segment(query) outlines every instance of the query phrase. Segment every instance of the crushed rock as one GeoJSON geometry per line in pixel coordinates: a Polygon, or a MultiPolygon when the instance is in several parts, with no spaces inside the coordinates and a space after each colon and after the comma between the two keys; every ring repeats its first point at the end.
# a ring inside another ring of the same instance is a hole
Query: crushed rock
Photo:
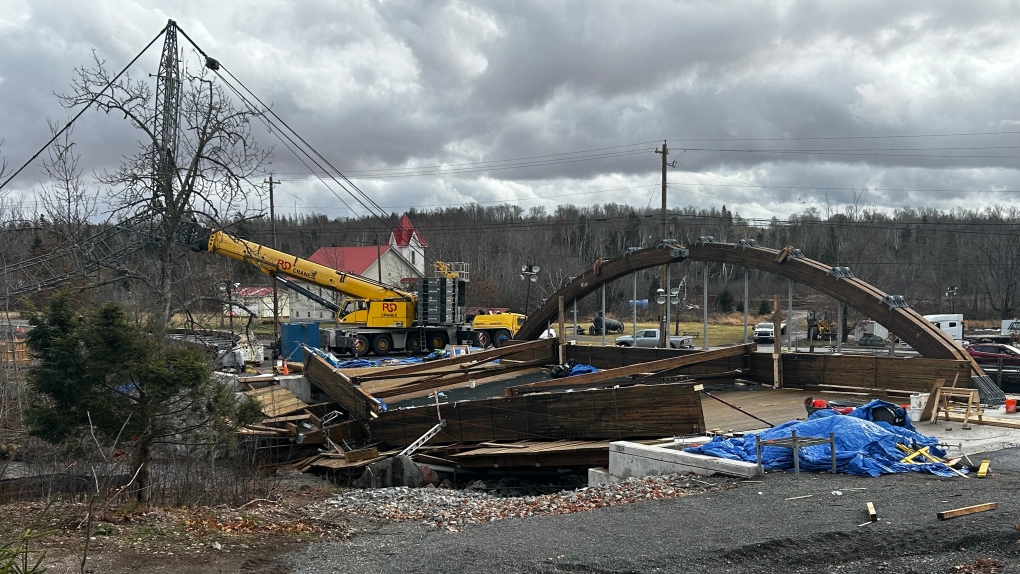
{"type": "Polygon", "coordinates": [[[497,496],[476,490],[456,490],[441,488],[418,488],[398,487],[363,490],[348,490],[323,502],[322,509],[347,514],[356,514],[383,520],[398,521],[419,521],[426,525],[458,533],[469,525],[501,520],[543,515],[565,514],[652,500],[674,498],[734,487],[734,481],[726,478],[715,478],[711,481],[696,479],[689,475],[669,475],[628,479],[619,483],[561,491],[553,494],[512,497],[497,496]]]}

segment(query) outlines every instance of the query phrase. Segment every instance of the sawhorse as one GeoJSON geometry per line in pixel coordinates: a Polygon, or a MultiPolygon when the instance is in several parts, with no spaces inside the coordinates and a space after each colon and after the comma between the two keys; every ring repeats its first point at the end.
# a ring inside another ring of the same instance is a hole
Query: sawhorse
{"type": "Polygon", "coordinates": [[[976,415],[978,420],[982,421],[982,412],[980,401],[979,393],[977,389],[964,388],[943,388],[936,389],[935,394],[932,398],[935,402],[935,407],[930,422],[935,424],[938,420],[939,411],[945,410],[946,418],[948,422],[949,410],[949,399],[966,399],[966,410],[964,414],[963,428],[969,428],[968,424],[972,414],[976,415]]]}

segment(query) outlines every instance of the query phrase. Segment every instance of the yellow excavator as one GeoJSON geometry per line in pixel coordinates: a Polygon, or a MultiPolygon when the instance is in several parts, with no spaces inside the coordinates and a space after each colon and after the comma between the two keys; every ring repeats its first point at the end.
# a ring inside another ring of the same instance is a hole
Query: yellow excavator
{"type": "Polygon", "coordinates": [[[285,287],[308,297],[336,313],[338,328],[325,331],[324,346],[337,353],[349,353],[358,358],[370,352],[382,357],[393,352],[417,353],[439,349],[451,343],[485,346],[514,335],[527,318],[523,315],[510,313],[476,316],[473,322],[466,321],[464,314],[468,274],[455,264],[436,263],[437,276],[421,279],[417,292],[404,291],[358,275],[344,272],[192,222],[180,231],[177,241],[196,251],[208,251],[253,265],[285,287]],[[293,280],[304,281],[344,296],[339,305],[302,286],[293,280]]]}

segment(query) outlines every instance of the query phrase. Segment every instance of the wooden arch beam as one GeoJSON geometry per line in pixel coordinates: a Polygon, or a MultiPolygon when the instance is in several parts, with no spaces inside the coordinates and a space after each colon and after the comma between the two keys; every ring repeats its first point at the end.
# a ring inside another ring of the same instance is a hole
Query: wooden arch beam
{"type": "Polygon", "coordinates": [[[750,247],[726,243],[706,243],[683,248],[646,249],[602,263],[589,270],[547,299],[545,304],[527,320],[517,334],[517,339],[536,339],[557,315],[559,295],[568,303],[592,293],[605,282],[616,280],[637,270],[684,260],[725,263],[758,269],[791,279],[832,297],[859,310],[889,329],[925,357],[939,359],[962,360],[970,362],[975,373],[983,373],[969,355],[949,336],[909,307],[895,307],[882,302],[888,294],[857,278],[841,278],[830,273],[832,267],[810,259],[783,256],[783,251],[761,247],[750,247]]]}

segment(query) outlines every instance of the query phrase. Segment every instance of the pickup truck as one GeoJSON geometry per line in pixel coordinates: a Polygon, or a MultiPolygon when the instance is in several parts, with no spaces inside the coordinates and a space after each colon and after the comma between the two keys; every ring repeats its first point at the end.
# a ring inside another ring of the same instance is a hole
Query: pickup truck
{"type": "Polygon", "coordinates": [[[753,338],[754,342],[759,343],[774,342],[774,327],[773,323],[759,323],[754,326],[753,338]]]}
{"type": "MultiPolygon", "coordinates": [[[[755,325],[754,330],[753,339],[755,343],[770,343],[775,341],[775,333],[774,324],[770,322],[766,323],[762,322],[755,325]]],[[[786,323],[782,322],[780,331],[781,335],[786,333],[786,323]]]]}
{"type": "MultiPolygon", "coordinates": [[[[638,332],[636,337],[629,335],[621,336],[616,339],[616,345],[622,347],[643,347],[654,348],[658,346],[660,337],[658,329],[646,329],[638,332]]],[[[693,348],[693,337],[689,336],[669,336],[669,348],[693,348]]]]}

